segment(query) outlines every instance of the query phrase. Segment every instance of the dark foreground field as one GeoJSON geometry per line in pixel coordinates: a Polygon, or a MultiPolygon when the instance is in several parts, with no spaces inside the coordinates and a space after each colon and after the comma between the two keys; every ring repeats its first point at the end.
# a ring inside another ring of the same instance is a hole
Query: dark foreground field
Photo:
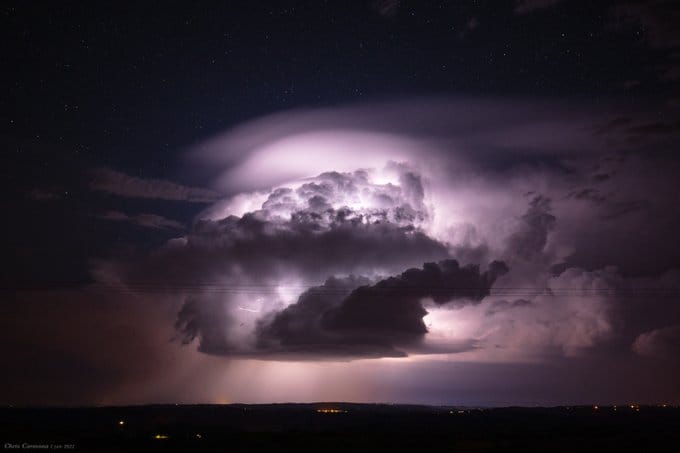
{"type": "Polygon", "coordinates": [[[129,451],[135,446],[144,451],[313,451],[319,452],[336,451],[354,452],[391,450],[440,451],[496,451],[500,450],[545,451],[612,450],[677,451],[680,439],[680,408],[652,406],[520,408],[473,409],[469,408],[331,403],[318,404],[154,406],[102,408],[0,408],[0,440],[5,451],[65,450],[70,451],[129,451]]]}

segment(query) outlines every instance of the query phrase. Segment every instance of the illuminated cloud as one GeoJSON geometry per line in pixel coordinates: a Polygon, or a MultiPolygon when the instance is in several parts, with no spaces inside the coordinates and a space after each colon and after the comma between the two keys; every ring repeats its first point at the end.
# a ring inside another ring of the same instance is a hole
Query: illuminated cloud
{"type": "Polygon", "coordinates": [[[158,8],[147,23],[127,21],[127,9],[70,14],[57,7],[4,10],[8,41],[3,127],[4,235],[0,343],[4,365],[0,404],[108,405],[169,402],[380,401],[468,405],[561,404],[680,403],[677,327],[680,323],[680,160],[677,152],[680,141],[680,3],[676,0],[445,2],[373,0],[366,2],[308,2],[304,8],[269,2],[194,9],[188,18],[171,8],[158,8]]]}
{"type": "MultiPolygon", "coordinates": [[[[471,364],[552,363],[565,356],[575,361],[605,360],[602,350],[615,350],[632,357],[646,355],[667,337],[655,332],[680,321],[680,314],[662,299],[628,297],[635,287],[662,288],[677,286],[678,274],[673,269],[679,246],[666,240],[678,220],[673,205],[675,164],[662,153],[652,156],[637,153],[621,131],[620,121],[603,133],[597,126],[631,115],[596,114],[557,106],[467,100],[449,103],[422,101],[283,113],[245,124],[190,151],[187,161],[225,195],[206,206],[181,235],[150,251],[123,250],[115,257],[92,262],[95,288],[104,288],[137,302],[123,305],[114,317],[152,319],[148,355],[156,348],[166,364],[179,353],[187,366],[172,369],[177,379],[193,366],[204,370],[212,382],[238,382],[247,370],[276,370],[278,381],[257,380],[272,388],[265,394],[276,400],[296,392],[294,383],[332,378],[315,366],[319,359],[349,380],[333,392],[315,395],[368,399],[390,393],[352,393],[350,382],[371,381],[377,371],[394,363],[407,386],[423,378],[409,364],[424,366],[438,360],[471,364]],[[405,281],[439,273],[447,277],[435,283],[427,278],[410,291],[392,291],[405,281]],[[599,152],[602,143],[620,136],[626,152],[615,154],[599,152]],[[507,272],[492,272],[495,259],[507,264],[507,272]],[[464,286],[478,292],[459,297],[464,286]],[[644,242],[647,254],[631,245],[644,242]],[[654,192],[654,197],[644,196],[643,187],[654,192]]],[[[68,309],[74,320],[100,315],[81,301],[68,309]]],[[[106,215],[113,220],[159,224],[111,209],[106,215]]],[[[122,388],[115,393],[132,398],[155,394],[151,387],[135,393],[122,388]]],[[[187,199],[185,190],[171,190],[158,199],[187,199]]],[[[133,371],[124,380],[152,379],[153,373],[133,371]]],[[[265,397],[249,386],[249,401],[265,397]]],[[[101,367],[84,352],[78,359],[101,367]]],[[[222,384],[211,384],[206,392],[221,388],[222,384]]],[[[146,196],[164,191],[144,189],[146,196]]],[[[645,123],[633,118],[627,124],[645,123]]]]}
{"type": "Polygon", "coordinates": [[[350,172],[360,168],[382,169],[389,161],[405,162],[421,172],[464,176],[482,169],[509,169],[523,162],[552,161],[562,156],[586,155],[600,146],[603,140],[591,134],[593,122],[606,122],[606,113],[588,111],[576,105],[483,100],[452,99],[448,100],[419,100],[343,106],[323,109],[299,110],[274,114],[239,125],[194,147],[186,160],[204,174],[214,178],[216,188],[231,195],[270,188],[299,178],[312,177],[328,171],[350,172]],[[508,149],[521,149],[523,153],[512,153],[508,149]]]}
{"type": "MultiPolygon", "coordinates": [[[[592,124],[605,122],[606,115],[591,118],[591,125],[582,127],[583,118],[541,105],[422,102],[350,107],[275,115],[244,125],[193,149],[189,159],[205,167],[219,189],[229,194],[200,213],[186,235],[149,255],[105,263],[100,274],[120,282],[134,291],[144,290],[137,282],[152,282],[154,288],[172,290],[180,304],[175,322],[176,338],[209,354],[292,360],[307,353],[310,357],[371,357],[456,352],[470,361],[558,355],[579,356],[613,337],[618,301],[606,291],[622,288],[620,271],[605,265],[594,267],[584,253],[614,256],[622,252],[611,248],[582,247],[608,225],[638,215],[633,193],[606,191],[626,169],[626,158],[604,159],[593,169],[592,158],[602,135],[592,124]],[[453,292],[441,299],[427,291],[384,296],[384,287],[420,272],[435,271],[424,262],[454,263],[477,277],[465,279],[453,274],[434,285],[428,278],[422,285],[449,288],[453,292]],[[554,137],[567,136],[568,124],[577,129],[569,145],[581,143],[584,154],[575,153],[554,137]],[[462,286],[479,290],[462,304],[451,303],[462,286]],[[494,267],[495,258],[506,262],[509,272],[480,273],[479,268],[494,267]],[[591,234],[580,233],[585,219],[602,224],[591,234]],[[528,153],[506,157],[503,145],[524,148],[528,153]],[[571,292],[594,287],[600,291],[570,298],[571,292]],[[503,288],[521,288],[516,295],[503,288]]],[[[606,245],[616,237],[610,233],[596,239],[606,245]]]]}

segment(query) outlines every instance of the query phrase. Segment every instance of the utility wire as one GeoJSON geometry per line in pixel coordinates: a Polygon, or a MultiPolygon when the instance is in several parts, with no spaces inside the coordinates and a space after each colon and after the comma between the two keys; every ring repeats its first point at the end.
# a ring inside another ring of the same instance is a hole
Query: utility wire
{"type": "MultiPolygon", "coordinates": [[[[370,291],[375,294],[414,293],[421,294],[425,293],[433,295],[442,294],[461,297],[470,296],[496,296],[517,297],[544,296],[561,297],[592,296],[599,295],[633,297],[637,296],[654,297],[680,297],[680,288],[656,288],[642,287],[608,288],[502,287],[487,288],[478,286],[458,287],[453,286],[397,285],[370,286],[370,291]]],[[[147,282],[115,283],[98,282],[79,286],[34,287],[28,286],[0,287],[0,291],[46,291],[60,289],[89,289],[101,291],[129,291],[137,293],[206,293],[229,294],[260,294],[313,291],[328,294],[345,294],[357,288],[338,286],[321,286],[317,284],[276,285],[270,284],[252,284],[224,285],[203,283],[183,284],[167,284],[147,282]]]]}

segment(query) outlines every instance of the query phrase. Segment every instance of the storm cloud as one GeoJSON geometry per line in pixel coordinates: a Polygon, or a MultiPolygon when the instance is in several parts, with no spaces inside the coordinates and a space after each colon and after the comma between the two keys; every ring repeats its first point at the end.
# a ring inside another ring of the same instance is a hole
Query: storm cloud
{"type": "Polygon", "coordinates": [[[399,275],[382,280],[372,285],[364,284],[366,279],[351,277],[343,279],[330,278],[321,286],[310,289],[301,295],[298,301],[259,325],[259,348],[268,350],[313,352],[317,354],[332,353],[351,355],[406,355],[398,347],[404,345],[417,348],[417,343],[428,331],[422,319],[427,313],[421,302],[426,297],[438,304],[454,304],[477,303],[489,293],[489,289],[497,277],[507,272],[507,268],[503,262],[493,262],[488,271],[481,273],[476,266],[461,267],[455,260],[445,260],[438,263],[425,263],[421,269],[409,269],[399,275]]]}
{"type": "MultiPolygon", "coordinates": [[[[253,122],[195,149],[190,156],[215,164],[226,158],[228,172],[215,175],[215,187],[233,191],[235,180],[224,186],[225,175],[253,176],[240,191],[210,205],[198,215],[186,234],[153,251],[98,263],[97,274],[138,291],[150,288],[170,291],[178,306],[174,338],[209,355],[293,360],[300,357],[347,358],[416,355],[433,351],[471,353],[492,359],[502,350],[506,356],[583,355],[609,342],[627,348],[648,328],[626,318],[636,304],[618,296],[628,285],[625,275],[650,269],[637,258],[634,267],[618,257],[629,251],[612,245],[620,231],[637,226],[637,216],[669,204],[671,198],[664,195],[652,203],[641,203],[633,190],[623,183],[638,158],[632,153],[595,157],[570,153],[559,143],[548,141],[545,130],[534,127],[533,119],[513,120],[494,129],[492,119],[510,118],[482,103],[460,120],[443,120],[433,112],[457,112],[461,105],[439,103],[427,110],[422,103],[395,105],[384,118],[376,114],[387,106],[370,106],[283,115],[253,122]],[[419,112],[433,119],[428,125],[416,124],[398,134],[388,133],[388,124],[397,124],[419,112]],[[254,172],[261,162],[282,160],[290,152],[300,168],[270,168],[260,177],[254,172]],[[499,143],[509,140],[531,151],[528,155],[504,159],[499,143]],[[365,167],[340,155],[378,146],[365,167]],[[224,146],[248,148],[245,157],[220,157],[220,148],[224,146]],[[457,134],[433,133],[450,125],[457,134]],[[327,129],[333,122],[343,128],[337,133],[327,129]],[[470,130],[477,128],[488,130],[485,138],[470,130]]],[[[574,139],[595,154],[603,132],[593,125],[574,139]]],[[[548,114],[564,123],[564,115],[558,108],[548,114]]],[[[660,252],[656,259],[672,251],[650,241],[660,252]]],[[[655,183],[663,189],[669,180],[661,176],[655,183]]],[[[526,105],[506,111],[531,111],[526,105]]],[[[592,122],[607,125],[606,115],[592,122]]],[[[648,178],[645,169],[634,177],[648,178]]]]}
{"type": "MultiPolygon", "coordinates": [[[[437,354],[440,360],[471,363],[551,362],[564,358],[587,361],[605,359],[610,350],[627,360],[674,361],[668,353],[680,315],[668,296],[636,292],[639,287],[661,289],[677,287],[677,244],[666,241],[678,220],[673,205],[678,200],[673,181],[679,167],[667,153],[648,155],[637,152],[617,123],[604,133],[596,125],[634,114],[594,114],[576,119],[571,110],[504,103],[472,103],[470,114],[463,115],[462,101],[447,107],[443,102],[347,107],[311,112],[300,111],[254,121],[191,151],[189,158],[210,165],[215,188],[206,191],[228,193],[221,199],[208,204],[180,231],[180,224],[160,222],[177,236],[159,246],[123,248],[107,258],[92,260],[93,291],[112,291],[141,305],[125,304],[117,316],[146,317],[162,308],[163,316],[154,321],[153,341],[167,359],[175,348],[201,363],[252,361],[307,367],[319,359],[328,364],[396,356],[420,361],[437,354]],[[598,148],[609,139],[621,144],[620,153],[601,153],[598,148]],[[293,167],[269,165],[286,159],[297,164],[293,167]],[[526,152],[509,155],[503,144],[526,152]],[[378,150],[366,159],[358,158],[374,146],[378,150]],[[642,186],[654,191],[655,197],[643,196],[642,186]],[[406,122],[421,115],[429,121],[406,122]],[[230,154],[241,145],[242,155],[230,154]],[[269,170],[258,174],[262,162],[269,170]]],[[[156,219],[109,211],[110,220],[157,225],[156,219]]],[[[77,308],[85,319],[96,314],[80,300],[77,308]]],[[[642,115],[628,124],[645,123],[642,115]]]]}
{"type": "Polygon", "coordinates": [[[371,181],[369,172],[361,170],[353,173],[325,173],[293,185],[274,188],[267,194],[253,194],[252,198],[259,200],[255,209],[238,215],[230,214],[240,209],[231,201],[214,207],[198,220],[184,238],[172,241],[152,255],[112,264],[127,282],[142,279],[165,283],[202,284],[206,282],[226,283],[233,277],[246,282],[262,284],[286,277],[305,281],[322,281],[330,275],[356,273],[364,275],[391,274],[425,261],[448,257],[448,250],[444,243],[428,235],[422,227],[430,216],[423,200],[423,190],[419,177],[402,166],[392,165],[388,170],[395,170],[395,183],[378,184],[371,181]]]}
{"type": "Polygon", "coordinates": [[[168,7],[133,14],[126,8],[38,6],[22,1],[3,12],[8,45],[3,128],[4,231],[0,341],[5,367],[0,403],[7,405],[355,401],[484,405],[680,403],[678,333],[680,322],[680,155],[680,2],[668,0],[441,2],[372,1],[307,3],[249,2],[182,11],[168,7]]]}

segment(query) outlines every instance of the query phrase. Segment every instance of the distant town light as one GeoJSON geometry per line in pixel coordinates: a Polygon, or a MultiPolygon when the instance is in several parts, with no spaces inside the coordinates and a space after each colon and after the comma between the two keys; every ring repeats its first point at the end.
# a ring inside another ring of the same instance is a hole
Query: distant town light
{"type": "Polygon", "coordinates": [[[346,413],[348,411],[339,409],[331,408],[319,408],[321,409],[317,409],[317,413],[332,414],[342,413],[346,413]]]}
{"type": "Polygon", "coordinates": [[[154,437],[154,439],[159,440],[168,439],[169,437],[169,436],[161,434],[156,434],[154,437]]]}

